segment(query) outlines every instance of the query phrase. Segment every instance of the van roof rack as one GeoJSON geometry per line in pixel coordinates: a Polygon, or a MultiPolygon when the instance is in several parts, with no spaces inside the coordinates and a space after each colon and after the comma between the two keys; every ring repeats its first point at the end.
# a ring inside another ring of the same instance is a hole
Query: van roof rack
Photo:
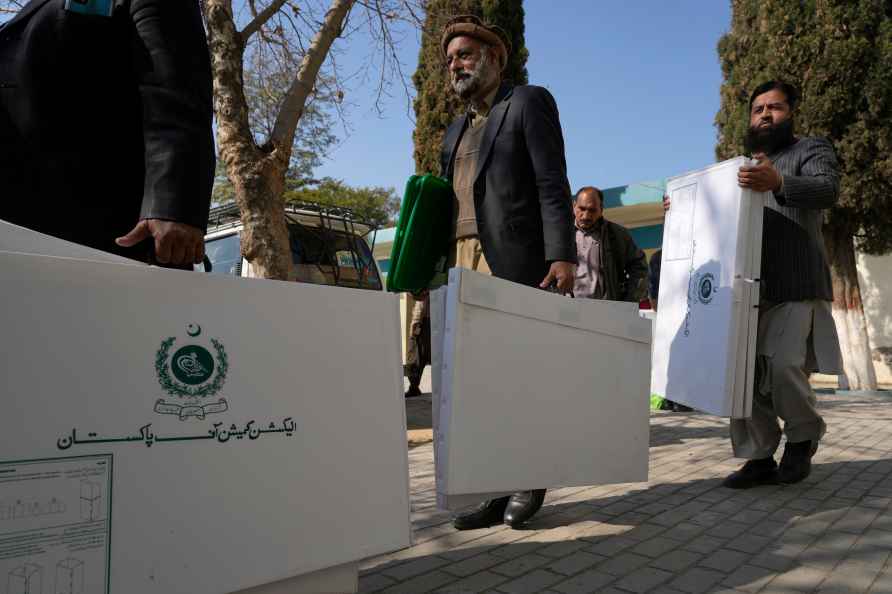
{"type": "MultiPolygon", "coordinates": [[[[328,205],[312,202],[301,201],[285,203],[284,209],[286,214],[312,214],[323,217],[340,219],[352,223],[358,227],[368,229],[363,234],[376,230],[379,226],[374,222],[361,216],[351,209],[346,207],[328,205]]],[[[240,221],[240,211],[236,203],[228,203],[210,209],[208,226],[220,226],[240,221]]]]}
{"type": "MultiPolygon", "coordinates": [[[[324,232],[345,232],[354,243],[355,236],[368,237],[370,253],[374,253],[375,242],[378,228],[377,224],[360,216],[356,212],[349,208],[304,201],[285,202],[284,209],[286,218],[290,224],[296,224],[309,229],[317,227],[324,232]]],[[[233,202],[210,209],[208,227],[218,228],[238,225],[241,221],[239,206],[233,202]]],[[[359,263],[354,264],[359,270],[359,263]]]]}

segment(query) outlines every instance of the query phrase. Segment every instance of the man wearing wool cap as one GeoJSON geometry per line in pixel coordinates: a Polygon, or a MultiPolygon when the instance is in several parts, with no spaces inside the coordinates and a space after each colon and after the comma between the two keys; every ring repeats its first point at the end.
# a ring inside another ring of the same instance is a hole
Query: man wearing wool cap
{"type": "MultiPolygon", "coordinates": [[[[442,36],[441,45],[453,90],[468,104],[468,111],[453,122],[445,134],[441,159],[442,175],[452,182],[455,199],[450,265],[464,267],[518,283],[570,293],[575,280],[576,256],[570,188],[567,180],[563,138],[555,100],[545,88],[529,85],[514,86],[501,78],[510,54],[510,42],[502,30],[485,24],[473,16],[459,16],[448,22],[442,36]]],[[[543,504],[545,488],[487,501],[454,519],[457,530],[485,527],[502,521],[515,528],[530,519],[543,504]]],[[[509,419],[513,410],[505,410],[509,419]]]]}

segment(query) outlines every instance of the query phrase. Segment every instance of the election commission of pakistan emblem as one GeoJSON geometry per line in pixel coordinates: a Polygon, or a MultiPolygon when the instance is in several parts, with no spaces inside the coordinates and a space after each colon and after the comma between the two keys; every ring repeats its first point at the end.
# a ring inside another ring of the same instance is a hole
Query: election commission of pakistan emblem
{"type": "Polygon", "coordinates": [[[687,299],[687,309],[684,320],[683,329],[683,335],[687,337],[691,335],[691,319],[693,307],[696,301],[704,305],[711,303],[718,289],[716,282],[715,276],[710,272],[694,274],[693,269],[689,278],[689,283],[687,299]]]}
{"type": "Polygon", "coordinates": [[[706,304],[711,302],[716,291],[717,290],[714,275],[711,273],[706,273],[702,275],[698,274],[697,287],[697,296],[701,303],[706,304]]]}
{"type": "Polygon", "coordinates": [[[211,338],[207,341],[201,337],[202,329],[200,325],[192,323],[186,327],[186,337],[168,337],[163,340],[155,356],[155,370],[159,384],[166,394],[174,398],[167,401],[163,398],[156,400],[154,411],[160,414],[175,414],[182,420],[192,417],[204,419],[207,415],[226,411],[228,407],[226,400],[220,397],[215,401],[209,401],[219,393],[225,382],[229,366],[227,354],[223,344],[217,338],[211,338]]]}

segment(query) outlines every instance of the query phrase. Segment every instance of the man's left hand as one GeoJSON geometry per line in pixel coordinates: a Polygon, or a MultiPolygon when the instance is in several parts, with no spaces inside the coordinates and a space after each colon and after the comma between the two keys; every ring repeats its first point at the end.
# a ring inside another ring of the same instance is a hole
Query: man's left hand
{"type": "Polygon", "coordinates": [[[762,157],[756,165],[741,167],[738,173],[738,182],[740,187],[751,189],[758,192],[772,191],[775,192],[781,188],[782,182],[782,177],[769,159],[762,157]]]}
{"type": "Polygon", "coordinates": [[[547,275],[540,285],[540,288],[546,289],[553,283],[555,283],[559,291],[564,294],[570,294],[574,288],[576,269],[576,264],[564,261],[556,261],[551,263],[549,271],[547,275]]]}

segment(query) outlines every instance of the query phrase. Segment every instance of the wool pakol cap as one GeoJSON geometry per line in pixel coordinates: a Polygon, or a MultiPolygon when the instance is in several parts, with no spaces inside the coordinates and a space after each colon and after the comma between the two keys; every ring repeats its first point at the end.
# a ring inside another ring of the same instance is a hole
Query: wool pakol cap
{"type": "Polygon", "coordinates": [[[468,36],[474,38],[495,48],[499,56],[502,71],[506,67],[511,48],[510,40],[504,30],[497,26],[485,24],[477,17],[473,15],[459,15],[449,20],[445,26],[441,41],[442,52],[445,59],[449,42],[454,38],[460,36],[468,36]]]}

